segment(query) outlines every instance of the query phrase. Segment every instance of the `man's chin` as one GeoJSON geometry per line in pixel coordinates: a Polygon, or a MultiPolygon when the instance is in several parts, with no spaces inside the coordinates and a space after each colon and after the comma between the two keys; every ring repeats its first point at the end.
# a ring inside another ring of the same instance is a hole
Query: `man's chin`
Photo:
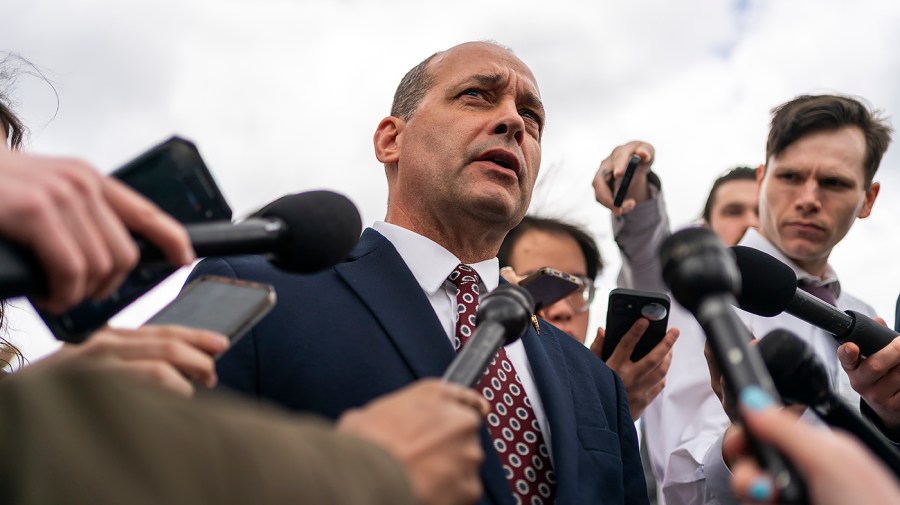
{"type": "Polygon", "coordinates": [[[794,238],[783,241],[782,246],[785,250],[781,251],[788,257],[797,263],[804,263],[821,260],[823,258],[827,259],[830,252],[825,244],[821,242],[798,238],[794,238]]]}
{"type": "Polygon", "coordinates": [[[518,195],[511,195],[509,191],[499,190],[501,191],[483,191],[469,199],[468,205],[470,211],[485,217],[486,220],[493,222],[509,222],[513,226],[519,222],[524,215],[524,210],[528,206],[518,199],[518,195]]]}

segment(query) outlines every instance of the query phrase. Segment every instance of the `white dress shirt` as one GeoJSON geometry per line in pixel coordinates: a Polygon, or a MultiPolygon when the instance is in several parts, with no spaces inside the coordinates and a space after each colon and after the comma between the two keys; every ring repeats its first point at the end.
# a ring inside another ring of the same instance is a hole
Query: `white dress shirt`
{"type": "MultiPolygon", "coordinates": [[[[705,335],[693,316],[681,306],[673,302],[668,326],[680,328],[681,334],[673,348],[673,358],[666,380],[666,387],[643,414],[652,469],[661,487],[661,502],[667,505],[736,503],[730,491],[730,474],[721,457],[721,438],[730,422],[710,386],[708,368],[703,354],[705,335]]],[[[669,226],[664,203],[660,195],[634,208],[633,212],[614,219],[613,226],[616,241],[622,251],[624,269],[620,276],[620,285],[637,289],[666,291],[658,261],[651,261],[661,241],[669,235],[669,226]]],[[[788,329],[809,344],[826,367],[833,387],[846,402],[858,407],[859,395],[849,387],[849,379],[837,360],[837,344],[831,335],[788,314],[767,318],[736,310],[740,317],[758,339],[777,328],[788,329]]],[[[783,255],[754,229],[749,229],[741,244],[761,250],[788,264],[802,280],[812,277],[783,255]]],[[[835,272],[829,267],[827,277],[821,281],[833,283],[839,310],[854,310],[867,315],[874,315],[873,309],[859,300],[841,291],[835,272]]],[[[805,417],[818,424],[813,414],[807,413],[805,417]]]]}
{"type": "MultiPolygon", "coordinates": [[[[456,298],[457,288],[447,279],[453,270],[462,262],[438,243],[409,230],[386,222],[376,221],[372,227],[390,241],[410,270],[428,298],[451,344],[455,338],[456,310],[456,298]]],[[[519,339],[505,347],[508,358],[519,376],[523,387],[532,404],[535,415],[552,458],[551,432],[523,343],[519,339]]],[[[499,263],[496,257],[481,262],[469,265],[477,272],[481,280],[479,288],[481,293],[490,292],[499,285],[499,263]]]]}

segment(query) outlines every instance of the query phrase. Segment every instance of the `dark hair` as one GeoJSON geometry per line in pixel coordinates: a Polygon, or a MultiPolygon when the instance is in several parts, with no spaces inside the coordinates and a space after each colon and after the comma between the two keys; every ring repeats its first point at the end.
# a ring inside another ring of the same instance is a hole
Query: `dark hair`
{"type": "Polygon", "coordinates": [[[856,126],[862,130],[866,143],[866,153],[864,165],[865,188],[869,187],[879,166],[881,159],[891,140],[892,128],[881,115],[881,111],[871,109],[859,99],[847,96],[831,95],[802,95],[773,109],[773,114],[766,147],[766,161],[779,155],[793,143],[810,133],[826,130],[834,130],[848,126],[856,126]]]}
{"type": "MultiPolygon", "coordinates": [[[[6,141],[10,149],[15,150],[20,149],[27,130],[23,123],[13,111],[10,104],[10,99],[7,92],[14,84],[19,74],[18,65],[23,63],[34,68],[37,73],[44,77],[33,64],[15,54],[7,53],[0,60],[0,102],[0,121],[6,141]]],[[[0,375],[8,369],[13,370],[13,359],[17,364],[17,368],[21,368],[26,361],[20,350],[2,336],[0,336],[0,375]]],[[[0,331],[3,331],[6,325],[5,313],[6,305],[4,300],[0,300],[0,331]]]]}
{"type": "Polygon", "coordinates": [[[395,92],[390,114],[395,117],[407,120],[411,117],[418,107],[425,95],[432,85],[434,80],[433,76],[429,73],[427,68],[432,59],[440,53],[434,53],[407,72],[402,79],[395,92]]]}
{"type": "Polygon", "coordinates": [[[11,149],[16,150],[20,149],[26,129],[21,121],[6,104],[7,98],[0,92],[0,125],[2,125],[4,135],[7,143],[11,149]]]}
{"type": "Polygon", "coordinates": [[[715,198],[716,192],[720,186],[728,182],[739,180],[745,180],[756,181],[756,169],[745,166],[738,166],[729,170],[715,180],[710,190],[703,210],[702,217],[707,224],[710,224],[712,208],[715,202],[715,198]]]}
{"type": "Polygon", "coordinates": [[[534,230],[557,235],[570,236],[576,241],[584,256],[587,267],[587,276],[594,281],[602,271],[604,264],[599,250],[593,238],[586,232],[577,226],[555,219],[530,216],[525,216],[522,221],[507,234],[502,243],[498,253],[498,257],[501,267],[509,265],[513,248],[518,241],[526,232],[534,230]]]}

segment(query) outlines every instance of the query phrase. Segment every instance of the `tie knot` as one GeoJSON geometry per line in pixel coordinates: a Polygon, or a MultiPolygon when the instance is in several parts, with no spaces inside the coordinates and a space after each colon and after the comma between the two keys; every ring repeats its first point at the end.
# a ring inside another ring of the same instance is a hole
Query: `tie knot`
{"type": "Polygon", "coordinates": [[[802,290],[833,306],[836,306],[836,298],[832,283],[821,285],[816,284],[815,282],[808,279],[800,279],[797,286],[802,290]]]}
{"type": "Polygon", "coordinates": [[[464,286],[476,285],[475,291],[477,292],[477,286],[479,279],[477,272],[470,266],[463,264],[459,264],[453,271],[448,278],[456,287],[461,289],[464,286]]]}

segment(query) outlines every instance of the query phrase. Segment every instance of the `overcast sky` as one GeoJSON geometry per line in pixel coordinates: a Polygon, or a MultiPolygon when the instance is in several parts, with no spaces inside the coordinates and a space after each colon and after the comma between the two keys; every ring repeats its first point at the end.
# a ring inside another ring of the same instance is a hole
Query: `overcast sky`
{"type": "MultiPolygon", "coordinates": [[[[605,320],[605,294],[612,288],[619,261],[610,233],[608,213],[593,200],[590,182],[598,164],[614,146],[632,139],[647,139],[658,148],[655,169],[663,179],[673,224],[684,225],[698,216],[712,179],[730,166],[762,163],[770,108],[802,93],[837,92],[862,96],[900,126],[900,2],[819,0],[787,1],[664,0],[600,1],[453,1],[153,0],[31,0],[5,3],[0,21],[0,49],[28,57],[53,83],[54,90],[39,78],[21,76],[12,95],[32,133],[27,149],[37,152],[80,156],[106,172],[174,133],[194,140],[238,217],[285,193],[324,188],[345,192],[358,205],[365,225],[385,216],[386,186],[383,169],[374,158],[371,139],[375,126],[388,112],[393,91],[404,72],[430,54],[463,41],[493,39],[511,47],[535,72],[548,113],[541,178],[531,212],[566,218],[593,231],[609,266],[601,282],[593,324],[605,320]]],[[[846,290],[870,302],[891,325],[900,283],[898,220],[900,210],[900,148],[890,147],[877,177],[883,187],[871,218],[858,222],[831,257],[846,290]]],[[[24,318],[13,327],[37,333],[24,318]]]]}

